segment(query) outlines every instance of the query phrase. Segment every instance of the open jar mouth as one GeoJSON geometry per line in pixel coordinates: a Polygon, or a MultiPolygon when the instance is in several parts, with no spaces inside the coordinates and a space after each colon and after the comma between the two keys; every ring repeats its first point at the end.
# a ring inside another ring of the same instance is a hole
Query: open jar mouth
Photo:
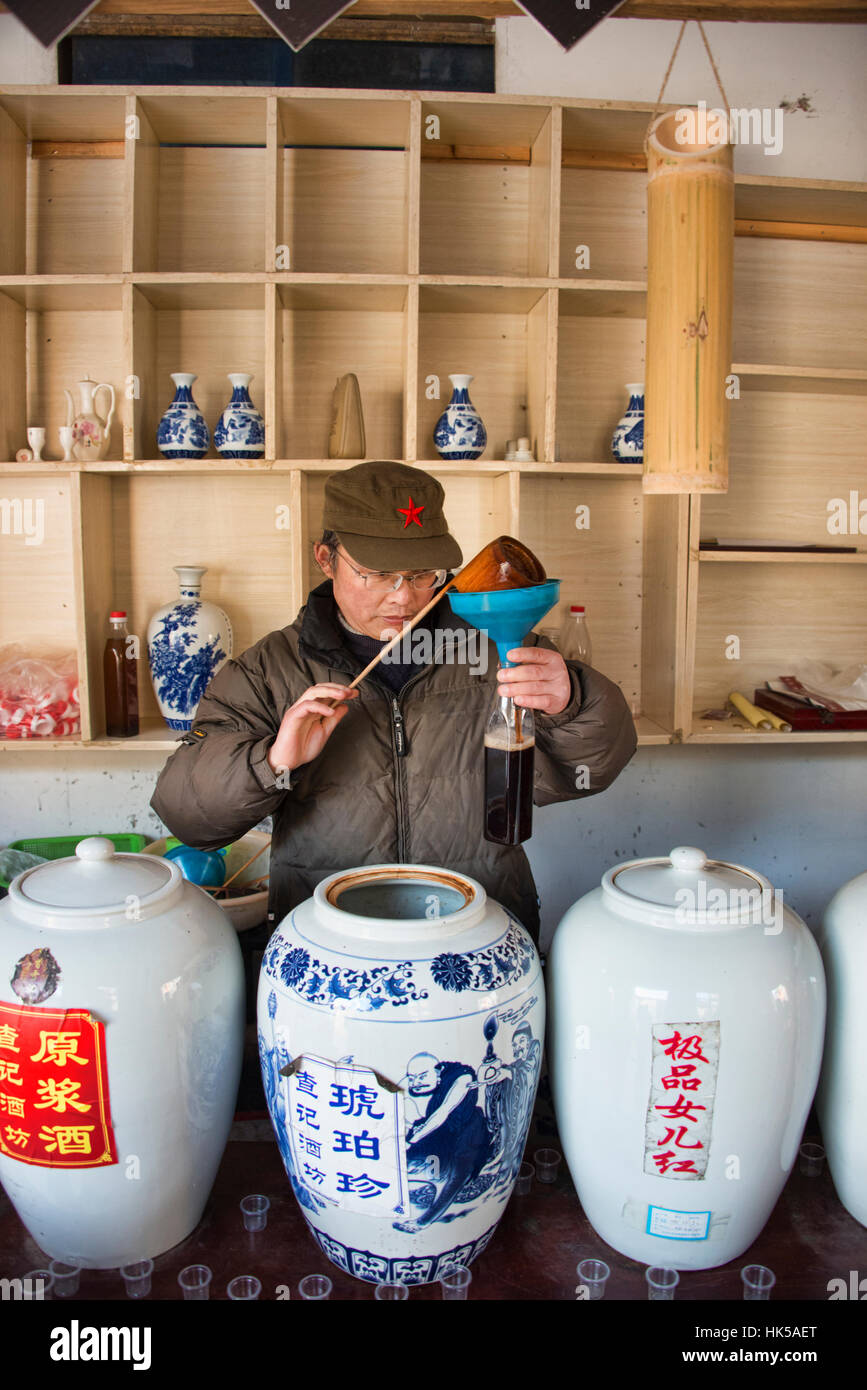
{"type": "Polygon", "coordinates": [[[393,921],[416,922],[452,916],[475,904],[478,895],[474,883],[458,875],[444,871],[394,866],[382,866],[374,868],[350,871],[332,878],[324,888],[323,898],[334,908],[356,917],[383,919],[393,921]]]}

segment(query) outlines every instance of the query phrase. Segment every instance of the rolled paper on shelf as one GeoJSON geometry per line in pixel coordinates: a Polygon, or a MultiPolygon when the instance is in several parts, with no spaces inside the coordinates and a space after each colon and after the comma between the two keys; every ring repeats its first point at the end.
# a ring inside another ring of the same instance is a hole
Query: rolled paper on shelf
{"type": "Polygon", "coordinates": [[[773,712],[760,707],[757,707],[766,720],[770,721],[774,729],[781,732],[792,732],[792,725],[773,712]]]}
{"type": "Polygon", "coordinates": [[[741,715],[755,728],[765,730],[772,730],[774,726],[771,721],[767,711],[760,709],[738,692],[730,692],[728,700],[741,715]]]}

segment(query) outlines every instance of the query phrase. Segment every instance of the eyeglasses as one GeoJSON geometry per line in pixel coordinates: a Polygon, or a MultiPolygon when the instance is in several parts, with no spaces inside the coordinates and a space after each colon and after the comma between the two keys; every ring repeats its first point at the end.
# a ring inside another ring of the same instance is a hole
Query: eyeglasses
{"type": "Polygon", "coordinates": [[[410,573],[373,571],[363,572],[355,567],[349,559],[338,550],[334,552],[335,557],[343,560],[369,590],[378,592],[395,591],[399,589],[404,581],[414,590],[427,590],[441,585],[445,580],[447,573],[446,569],[427,570],[410,573]]]}

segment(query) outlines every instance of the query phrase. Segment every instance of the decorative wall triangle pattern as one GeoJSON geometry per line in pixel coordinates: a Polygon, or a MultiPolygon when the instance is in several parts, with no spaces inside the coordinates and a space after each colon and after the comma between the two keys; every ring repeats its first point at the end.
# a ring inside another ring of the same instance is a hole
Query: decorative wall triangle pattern
{"type": "Polygon", "coordinates": [[[538,22],[568,51],[592,28],[620,7],[624,0],[586,0],[586,4],[579,8],[573,0],[516,0],[521,8],[538,22]]]}

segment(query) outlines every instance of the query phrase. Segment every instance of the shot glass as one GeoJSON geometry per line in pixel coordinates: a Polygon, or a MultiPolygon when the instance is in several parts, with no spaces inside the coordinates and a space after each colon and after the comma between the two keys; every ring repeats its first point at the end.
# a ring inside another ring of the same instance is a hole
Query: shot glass
{"type": "Polygon", "coordinates": [[[825,1150],[822,1145],[814,1143],[802,1143],[799,1150],[799,1170],[802,1175],[809,1177],[816,1177],[820,1175],[824,1167],[825,1155],[825,1150]]]}
{"type": "Polygon", "coordinates": [[[759,1265],[752,1264],[742,1268],[740,1273],[743,1284],[743,1299],[750,1301],[769,1300],[770,1292],[776,1281],[775,1275],[769,1268],[759,1265]]]}
{"type": "Polygon", "coordinates": [[[390,1282],[377,1283],[374,1294],[375,1299],[379,1301],[403,1301],[408,1299],[409,1293],[408,1287],[400,1281],[390,1282]]]}
{"type": "Polygon", "coordinates": [[[540,1183],[552,1184],[556,1181],[558,1169],[561,1159],[561,1155],[558,1151],[551,1149],[542,1149],[536,1151],[533,1156],[536,1176],[540,1183]]]}
{"type": "Polygon", "coordinates": [[[679,1282],[679,1275],[677,1271],[663,1267],[648,1267],[645,1273],[645,1277],[648,1288],[648,1300],[653,1301],[670,1301],[674,1299],[676,1286],[679,1282]]]}
{"type": "Polygon", "coordinates": [[[515,1192],[519,1195],[526,1195],[530,1192],[534,1175],[536,1171],[532,1163],[525,1162],[520,1165],[515,1185],[515,1192]]]}
{"type": "Polygon", "coordinates": [[[593,1259],[584,1259],[577,1265],[576,1270],[580,1284],[586,1287],[588,1301],[594,1301],[602,1299],[605,1293],[606,1283],[610,1274],[610,1268],[604,1261],[593,1259]]]}
{"type": "Polygon", "coordinates": [[[268,1197],[260,1194],[245,1196],[240,1203],[240,1208],[243,1214],[244,1226],[248,1232],[257,1232],[266,1228],[268,1211],[270,1207],[270,1201],[268,1197]]]}
{"type": "Polygon", "coordinates": [[[311,1274],[301,1279],[298,1286],[298,1290],[301,1298],[308,1301],[320,1301],[329,1299],[333,1285],[331,1279],[326,1276],[315,1274],[311,1274]]]}
{"type": "Polygon", "coordinates": [[[120,1272],[124,1281],[127,1297],[137,1299],[147,1296],[151,1290],[151,1278],[154,1265],[152,1259],[145,1259],[121,1267],[120,1272]]]}
{"type": "Polygon", "coordinates": [[[234,1277],[227,1286],[227,1297],[233,1301],[249,1301],[258,1300],[262,1288],[260,1280],[253,1276],[245,1276],[234,1277]]]}
{"type": "Polygon", "coordinates": [[[49,1266],[54,1282],[52,1291],[55,1298],[65,1298],[74,1296],[78,1293],[82,1265],[73,1261],[62,1261],[52,1260],[49,1266]]]}
{"type": "Polygon", "coordinates": [[[35,1269],[22,1276],[22,1296],[23,1300],[43,1301],[51,1298],[54,1284],[54,1277],[50,1269],[35,1269]]]}
{"type": "Polygon", "coordinates": [[[472,1273],[467,1267],[460,1265],[455,1265],[448,1268],[439,1278],[443,1300],[467,1300],[469,1288],[472,1279],[472,1273]]]}
{"type": "Polygon", "coordinates": [[[212,1280],[212,1272],[210,1268],[201,1264],[186,1266],[178,1275],[178,1281],[185,1301],[202,1301],[209,1300],[210,1285],[212,1280]]]}

